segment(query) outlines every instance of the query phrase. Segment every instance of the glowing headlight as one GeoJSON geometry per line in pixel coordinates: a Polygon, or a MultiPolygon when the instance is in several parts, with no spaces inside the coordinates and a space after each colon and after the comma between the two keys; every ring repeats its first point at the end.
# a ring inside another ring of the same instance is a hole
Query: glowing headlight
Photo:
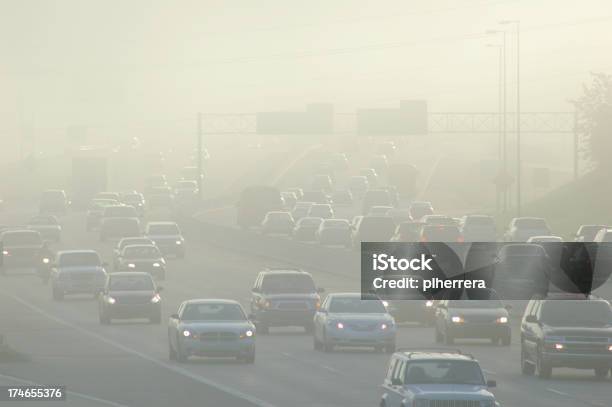
{"type": "Polygon", "coordinates": [[[116,299],[112,297],[108,297],[107,300],[108,303],[111,304],[111,305],[116,303],[116,299]]]}
{"type": "Polygon", "coordinates": [[[262,302],[261,300],[261,306],[264,308],[270,308],[271,306],[271,302],[267,300],[263,300],[262,302]]]}
{"type": "Polygon", "coordinates": [[[451,317],[451,319],[452,322],[457,324],[465,322],[464,321],[464,319],[462,317],[458,316],[455,316],[451,317]]]}
{"type": "Polygon", "coordinates": [[[382,302],[385,307],[388,308],[389,304],[389,303],[390,302],[386,301],[383,300],[382,302]]]}
{"type": "Polygon", "coordinates": [[[155,267],[161,267],[160,263],[156,262],[157,263],[153,263],[152,266],[155,267]]]}
{"type": "Polygon", "coordinates": [[[249,338],[254,336],[254,332],[253,331],[249,329],[250,330],[245,331],[245,333],[240,337],[245,338],[249,338]]]}
{"type": "Polygon", "coordinates": [[[155,304],[160,302],[161,300],[161,298],[159,294],[156,294],[152,297],[151,302],[155,304]]]}
{"type": "Polygon", "coordinates": [[[50,261],[50,259],[48,258],[43,258],[42,261],[44,264],[48,264],[50,261]]]}
{"type": "Polygon", "coordinates": [[[508,318],[504,316],[497,318],[496,321],[497,323],[502,324],[506,324],[508,322],[508,318]]]}
{"type": "Polygon", "coordinates": [[[429,307],[433,307],[434,303],[433,301],[429,300],[427,300],[425,304],[425,306],[429,308],[429,307]]]}
{"type": "Polygon", "coordinates": [[[612,346],[611,344],[608,348],[609,349],[607,350],[612,352],[612,346]]]}
{"type": "Polygon", "coordinates": [[[9,255],[9,252],[7,250],[3,250],[3,255],[9,255]]]}
{"type": "Polygon", "coordinates": [[[389,326],[385,323],[382,323],[380,327],[382,330],[386,330],[388,327],[389,326]]]}
{"type": "Polygon", "coordinates": [[[191,332],[188,330],[184,330],[182,333],[184,337],[189,337],[191,336],[191,332]]]}
{"type": "Polygon", "coordinates": [[[129,263],[127,266],[129,267],[127,268],[134,268],[137,266],[133,263],[129,263]]]}
{"type": "Polygon", "coordinates": [[[177,240],[175,243],[178,245],[181,245],[182,243],[182,241],[181,240],[177,240]]]}
{"type": "Polygon", "coordinates": [[[336,325],[337,328],[340,329],[344,329],[344,324],[342,322],[338,322],[336,325]]]}
{"type": "Polygon", "coordinates": [[[558,350],[562,350],[564,349],[564,345],[560,343],[556,343],[554,346],[555,349],[558,350]]]}

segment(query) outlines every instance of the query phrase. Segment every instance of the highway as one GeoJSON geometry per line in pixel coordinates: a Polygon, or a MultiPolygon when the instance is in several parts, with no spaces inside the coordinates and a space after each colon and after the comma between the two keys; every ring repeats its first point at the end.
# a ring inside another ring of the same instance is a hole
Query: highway
{"type": "MultiPolygon", "coordinates": [[[[69,404],[53,403],[47,404],[86,406],[190,406],[194,405],[217,406],[259,405],[264,406],[378,406],[381,385],[389,356],[366,350],[342,350],[329,354],[312,351],[312,338],[295,329],[272,329],[270,335],[257,337],[257,361],[253,366],[220,359],[193,360],[183,366],[169,361],[165,318],[160,326],[130,322],[102,326],[98,323],[96,302],[87,297],[69,298],[62,302],[52,301],[49,287],[42,285],[39,279],[31,275],[8,275],[0,287],[0,324],[13,347],[29,356],[30,362],[0,363],[0,383],[26,382],[67,385],[69,404]]],[[[475,356],[481,363],[489,379],[497,380],[498,387],[494,392],[503,406],[609,406],[610,378],[605,382],[596,380],[591,371],[556,370],[553,379],[544,381],[521,376],[519,368],[519,346],[516,333],[517,323],[515,318],[513,342],[510,348],[498,347],[481,342],[459,342],[457,347],[475,356]]],[[[175,311],[178,304],[188,298],[220,297],[238,299],[248,308],[249,291],[257,272],[264,267],[281,265],[256,257],[246,257],[231,251],[207,245],[187,235],[187,257],[183,260],[170,260],[167,277],[163,284],[163,315],[167,316],[175,311]]],[[[62,248],[95,248],[109,262],[112,243],[99,244],[96,232],[84,232],[84,214],[72,213],[62,219],[64,230],[62,248]]],[[[413,326],[401,326],[398,337],[398,347],[427,347],[433,344],[433,329],[413,326]]],[[[356,290],[358,280],[312,270],[317,283],[329,292],[356,290]]]]}

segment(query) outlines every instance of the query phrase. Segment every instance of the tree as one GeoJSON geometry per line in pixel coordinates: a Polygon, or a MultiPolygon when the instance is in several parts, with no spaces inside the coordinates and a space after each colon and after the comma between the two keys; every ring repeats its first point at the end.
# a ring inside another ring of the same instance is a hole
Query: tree
{"type": "Polygon", "coordinates": [[[581,153],[586,160],[590,161],[593,169],[607,171],[612,168],[612,76],[604,73],[592,73],[592,83],[583,85],[583,90],[578,99],[572,101],[577,115],[576,129],[582,145],[581,153]]]}

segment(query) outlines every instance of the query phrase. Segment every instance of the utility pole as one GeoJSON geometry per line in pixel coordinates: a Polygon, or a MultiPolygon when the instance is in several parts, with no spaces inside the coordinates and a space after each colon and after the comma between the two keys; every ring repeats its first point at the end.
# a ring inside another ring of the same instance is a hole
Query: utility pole
{"type": "Polygon", "coordinates": [[[198,188],[198,196],[200,201],[202,201],[203,195],[203,184],[202,180],[203,172],[203,164],[202,160],[203,148],[203,141],[202,118],[202,114],[198,112],[197,119],[197,160],[198,176],[197,180],[198,188]]]}

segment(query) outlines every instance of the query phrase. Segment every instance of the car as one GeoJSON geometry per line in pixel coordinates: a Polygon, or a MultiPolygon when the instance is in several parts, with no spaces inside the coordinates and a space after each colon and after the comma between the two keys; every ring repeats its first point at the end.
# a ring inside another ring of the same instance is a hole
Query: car
{"type": "Polygon", "coordinates": [[[353,203],[353,196],[350,190],[335,190],[331,195],[331,199],[335,206],[351,206],[353,203]]]}
{"type": "Polygon", "coordinates": [[[329,160],[330,164],[335,170],[344,171],[348,170],[349,166],[349,162],[347,157],[345,153],[340,152],[336,152],[331,154],[329,160]]]}
{"type": "Polygon", "coordinates": [[[526,375],[537,373],[540,377],[546,379],[551,377],[554,368],[593,369],[597,377],[605,379],[612,368],[612,311],[609,302],[597,297],[578,294],[564,294],[556,296],[552,294],[547,297],[535,298],[530,300],[524,312],[521,323],[521,372],[526,375]]]}
{"type": "Polygon", "coordinates": [[[64,190],[54,189],[48,189],[50,190],[45,190],[42,194],[39,207],[40,213],[52,213],[63,214],[67,211],[69,204],[66,194],[64,190]]]}
{"type": "Polygon", "coordinates": [[[119,240],[113,250],[113,269],[118,271],[119,263],[119,257],[125,246],[132,245],[152,245],[156,244],[150,239],[145,237],[127,237],[119,240]]]}
{"type": "Polygon", "coordinates": [[[154,188],[162,187],[167,188],[168,186],[167,180],[165,175],[161,174],[153,175],[148,176],[145,180],[145,188],[144,193],[148,196],[154,188]]]}
{"type": "Polygon", "coordinates": [[[479,363],[473,356],[462,354],[459,350],[445,349],[431,350],[401,349],[391,357],[383,385],[383,394],[381,398],[380,406],[387,407],[460,407],[500,407],[495,397],[489,390],[497,385],[494,380],[486,381],[479,363]]]}
{"type": "Polygon", "coordinates": [[[330,293],[325,299],[315,314],[314,319],[313,346],[315,350],[322,350],[326,352],[333,351],[336,346],[367,347],[373,347],[377,352],[385,351],[392,354],[396,347],[396,327],[394,319],[388,312],[384,304],[377,296],[370,294],[364,294],[362,299],[362,293],[330,293]]]}
{"type": "Polygon", "coordinates": [[[2,262],[0,262],[0,273],[5,273],[10,270],[17,269],[32,269],[38,272],[45,266],[44,260],[48,258],[48,251],[46,245],[38,231],[25,229],[6,229],[0,235],[0,246],[2,249],[2,262]]]}
{"type": "Polygon", "coordinates": [[[262,221],[261,230],[263,234],[276,234],[291,235],[295,225],[293,218],[290,212],[282,211],[273,211],[267,213],[262,221]]]}
{"type": "Polygon", "coordinates": [[[175,207],[175,195],[171,193],[151,193],[147,199],[148,209],[152,211],[155,210],[168,210],[172,211],[175,207]]]}
{"type": "Polygon", "coordinates": [[[260,226],[266,214],[271,211],[278,211],[282,210],[283,206],[282,198],[279,190],[275,187],[261,186],[255,186],[244,189],[237,204],[237,222],[238,226],[244,229],[255,226],[260,226]]]}
{"type": "Polygon", "coordinates": [[[363,199],[362,206],[362,214],[367,215],[370,211],[373,206],[382,206],[393,207],[393,203],[390,196],[388,191],[385,189],[369,189],[365,194],[363,199]]]}
{"type": "Polygon", "coordinates": [[[452,242],[463,242],[464,240],[458,227],[454,225],[438,225],[424,224],[421,230],[420,242],[441,242],[445,243],[452,242]]]}
{"type": "Polygon", "coordinates": [[[563,242],[563,238],[559,236],[554,236],[550,235],[552,236],[531,236],[527,241],[527,243],[546,243],[563,242]]]}
{"type": "Polygon", "coordinates": [[[457,338],[478,338],[487,339],[494,343],[498,343],[504,346],[510,346],[511,338],[510,318],[508,313],[509,307],[504,305],[495,291],[490,289],[468,289],[466,292],[468,299],[462,299],[461,295],[454,296],[453,289],[435,305],[435,341],[440,343],[444,340],[447,345],[452,345],[457,338]]]}
{"type": "Polygon", "coordinates": [[[495,288],[504,298],[519,299],[528,299],[537,292],[542,292],[548,289],[548,281],[546,276],[546,272],[548,268],[549,259],[544,247],[538,244],[526,243],[509,243],[503,245],[499,250],[494,262],[495,272],[495,288]]]}
{"type": "Polygon", "coordinates": [[[62,228],[58,221],[56,217],[52,215],[38,215],[40,216],[35,216],[30,219],[27,226],[28,229],[38,231],[45,242],[59,242],[61,239],[61,234],[62,228]]]}
{"type": "Polygon", "coordinates": [[[389,212],[394,208],[390,206],[372,206],[369,211],[367,215],[370,216],[388,216],[389,212]]]}
{"type": "Polygon", "coordinates": [[[184,197],[196,197],[198,193],[198,185],[196,181],[183,179],[178,181],[174,183],[174,187],[173,194],[178,197],[180,194],[184,197]]]}
{"type": "Polygon", "coordinates": [[[63,300],[66,294],[89,294],[96,298],[103,291],[107,276],[105,265],[101,260],[99,254],[93,250],[63,250],[57,252],[51,263],[50,277],[50,281],[52,289],[52,298],[57,301],[63,300]]]}
{"type": "Polygon", "coordinates": [[[389,240],[395,242],[416,242],[420,241],[421,234],[421,230],[424,225],[424,222],[410,221],[404,221],[399,224],[396,228],[394,236],[389,240]]]}
{"type": "Polygon", "coordinates": [[[202,182],[205,178],[205,174],[202,172],[200,172],[197,166],[189,166],[183,167],[180,171],[180,175],[182,180],[189,181],[193,181],[197,183],[202,182]]]}
{"type": "Polygon", "coordinates": [[[431,214],[429,215],[421,216],[420,220],[427,225],[456,225],[454,218],[445,215],[437,214],[431,214]]]}
{"type": "Polygon", "coordinates": [[[367,179],[370,186],[370,187],[377,186],[379,183],[379,177],[375,169],[373,168],[363,168],[359,170],[359,175],[365,176],[367,179]]]}
{"type": "Polygon", "coordinates": [[[412,217],[411,217],[409,208],[404,208],[392,207],[392,208],[388,210],[387,215],[388,216],[392,218],[396,224],[399,224],[403,222],[409,222],[413,221],[412,217]]]}
{"type": "Polygon", "coordinates": [[[293,217],[295,221],[297,221],[304,217],[307,217],[311,206],[315,203],[311,202],[297,201],[291,212],[293,217]]]}
{"type": "Polygon", "coordinates": [[[101,221],[101,227],[103,227],[106,220],[112,218],[129,218],[138,219],[139,215],[135,207],[128,205],[122,204],[117,205],[112,205],[104,207],[102,214],[101,221]]]}
{"type": "Polygon", "coordinates": [[[361,199],[365,195],[369,188],[369,183],[367,177],[363,176],[350,176],[348,183],[348,188],[354,197],[361,199]]]}
{"type": "Polygon", "coordinates": [[[396,226],[392,218],[385,216],[364,216],[359,221],[353,233],[353,246],[359,250],[361,242],[387,242],[393,237],[396,226]]]}
{"type": "Polygon", "coordinates": [[[371,159],[369,165],[378,172],[383,173],[387,171],[389,167],[389,163],[386,155],[384,154],[375,154],[371,159]]]}
{"type": "Polygon", "coordinates": [[[321,190],[308,190],[304,192],[302,199],[305,201],[312,202],[316,204],[328,204],[332,203],[330,198],[325,191],[321,190]]]}
{"type": "Polygon", "coordinates": [[[284,204],[284,207],[289,210],[292,210],[295,205],[297,201],[297,197],[295,193],[293,192],[285,191],[280,193],[284,204]]]}
{"type": "Polygon", "coordinates": [[[410,213],[411,217],[415,220],[421,220],[424,216],[434,214],[434,209],[431,202],[425,201],[413,201],[410,205],[410,213]]]}
{"type": "Polygon", "coordinates": [[[184,258],[185,254],[185,240],[177,223],[169,221],[157,221],[153,222],[148,222],[145,228],[144,236],[151,240],[158,247],[162,254],[166,255],[169,254],[174,255],[178,258],[184,258]]]}
{"type": "Polygon", "coordinates": [[[302,200],[303,196],[304,193],[302,188],[296,187],[290,187],[292,188],[287,188],[286,192],[292,192],[295,194],[296,198],[297,202],[298,201],[302,200]]]}
{"type": "Polygon", "coordinates": [[[378,152],[387,156],[393,156],[397,150],[395,143],[392,141],[386,141],[379,144],[378,143],[377,150],[378,152]]]}
{"type": "Polygon", "coordinates": [[[333,189],[333,182],[330,176],[326,174],[316,174],[313,178],[311,185],[312,190],[321,190],[327,192],[331,192],[333,189]]]}
{"type": "Polygon", "coordinates": [[[101,324],[106,325],[112,323],[112,319],[123,319],[146,318],[152,323],[157,324],[161,324],[161,310],[162,300],[160,294],[161,287],[158,287],[150,274],[144,272],[133,271],[129,272],[118,272],[109,274],[98,301],[98,306],[99,320],[101,324]]]}
{"type": "Polygon", "coordinates": [[[505,241],[510,242],[526,242],[530,237],[534,236],[551,235],[551,231],[544,218],[530,217],[518,217],[511,220],[507,229],[504,235],[505,241]]]}
{"type": "Polygon", "coordinates": [[[321,302],[320,294],[324,292],[322,288],[317,288],[311,274],[300,270],[284,269],[265,269],[259,273],[252,288],[250,304],[253,319],[260,333],[267,334],[270,327],[300,326],[304,328],[306,332],[312,332],[313,317],[321,302]]]}
{"type": "Polygon", "coordinates": [[[495,222],[492,216],[484,215],[467,215],[462,217],[460,223],[460,231],[466,242],[495,242],[497,239],[497,234],[495,222]]]}
{"type": "Polygon", "coordinates": [[[606,225],[581,225],[575,234],[574,241],[579,242],[593,242],[596,235],[601,229],[609,229],[610,227],[606,225]]]}
{"type": "Polygon", "coordinates": [[[158,247],[152,244],[132,244],[124,246],[118,257],[117,262],[117,269],[120,271],[141,271],[149,273],[150,275],[159,280],[165,279],[166,269],[166,262],[158,247]]]}
{"type": "Polygon", "coordinates": [[[178,312],[170,317],[168,324],[169,359],[184,363],[192,356],[202,356],[233,357],[245,363],[255,363],[255,343],[256,329],[254,324],[249,320],[242,307],[237,301],[221,299],[197,299],[183,302],[179,307],[178,312]]]}
{"type": "Polygon", "coordinates": [[[121,201],[121,197],[119,193],[117,192],[99,192],[94,195],[93,201],[94,200],[111,200],[119,202],[121,201]]]}
{"type": "Polygon", "coordinates": [[[102,216],[105,208],[109,206],[113,206],[121,204],[120,202],[115,200],[109,199],[93,199],[89,205],[86,214],[86,230],[89,231],[99,227],[102,216]]]}
{"type": "Polygon", "coordinates": [[[140,226],[140,222],[138,218],[130,217],[110,217],[104,219],[100,226],[99,239],[103,242],[109,239],[118,239],[126,237],[136,237],[141,236],[140,226]]]}
{"type": "Polygon", "coordinates": [[[310,208],[308,213],[308,217],[319,217],[325,219],[329,219],[334,217],[334,212],[332,206],[329,204],[313,204],[310,208]]]}
{"type": "MultiPolygon", "coordinates": [[[[419,289],[393,288],[386,286],[375,290],[376,294],[383,299],[389,313],[397,323],[411,322],[415,322],[427,327],[432,324],[434,319],[434,302],[433,297],[419,289]]],[[[399,280],[405,278],[411,278],[418,282],[418,286],[422,288],[422,283],[423,277],[418,275],[385,273],[385,277],[390,280],[399,280]]]]}
{"type": "Polygon", "coordinates": [[[345,219],[325,219],[320,225],[316,233],[317,240],[321,245],[330,246],[343,246],[349,248],[352,246],[352,230],[349,221],[345,219]]]}
{"type": "Polygon", "coordinates": [[[602,229],[598,231],[593,240],[593,242],[599,242],[597,243],[608,242],[612,242],[612,229],[602,229]]]}
{"type": "Polygon", "coordinates": [[[294,240],[301,241],[317,241],[316,232],[318,231],[319,227],[323,221],[323,218],[315,217],[303,217],[298,220],[295,225],[292,235],[294,240]]]}
{"type": "Polygon", "coordinates": [[[144,197],[141,193],[134,191],[129,192],[125,192],[120,194],[121,203],[125,205],[134,207],[140,217],[144,216],[145,209],[146,205],[146,201],[144,197]]]}

